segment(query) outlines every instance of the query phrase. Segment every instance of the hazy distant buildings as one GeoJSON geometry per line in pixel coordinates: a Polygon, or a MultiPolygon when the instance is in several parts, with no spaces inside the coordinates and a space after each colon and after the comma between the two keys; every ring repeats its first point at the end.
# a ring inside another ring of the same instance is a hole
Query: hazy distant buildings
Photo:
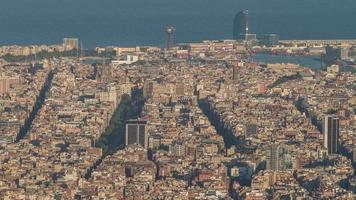
{"type": "Polygon", "coordinates": [[[252,42],[257,41],[257,35],[255,34],[251,34],[247,33],[249,34],[245,34],[245,41],[247,41],[252,42]]]}
{"type": "Polygon", "coordinates": [[[238,12],[235,17],[233,24],[233,39],[238,40],[243,40],[247,39],[245,38],[248,33],[248,10],[243,10],[239,12],[238,12]]]}
{"type": "MultiPolygon", "coordinates": [[[[249,33],[249,27],[248,29],[249,24],[248,15],[248,10],[241,10],[241,11],[237,13],[234,19],[233,26],[233,39],[238,40],[242,40],[246,42],[246,45],[256,45],[258,41],[257,39],[257,35],[255,34],[249,33]]],[[[263,35],[259,38],[260,44],[268,46],[272,46],[278,44],[279,40],[279,36],[276,34],[267,34],[263,35]]]]}
{"type": "Polygon", "coordinates": [[[276,34],[265,34],[260,37],[259,36],[259,41],[261,45],[270,46],[277,45],[279,42],[279,36],[276,34]]]}
{"type": "Polygon", "coordinates": [[[75,38],[64,38],[63,41],[63,46],[65,50],[68,50],[79,49],[79,39],[75,38]]]}
{"type": "Polygon", "coordinates": [[[139,56],[135,55],[124,55],[122,59],[114,60],[113,59],[112,64],[117,65],[122,65],[124,64],[129,65],[138,61],[139,60],[139,56]]]}
{"type": "Polygon", "coordinates": [[[335,115],[326,115],[324,119],[323,133],[324,135],[324,146],[327,150],[328,154],[337,154],[339,151],[339,117],[335,115]]]}
{"type": "Polygon", "coordinates": [[[117,58],[118,57],[122,55],[124,53],[135,53],[140,51],[140,48],[138,47],[117,47],[115,48],[116,54],[117,58]]]}
{"type": "Polygon", "coordinates": [[[244,39],[245,45],[250,46],[252,46],[257,45],[258,41],[257,39],[257,35],[255,34],[251,34],[249,33],[245,35],[245,41],[244,39]]]}
{"type": "Polygon", "coordinates": [[[148,123],[146,121],[138,120],[129,120],[126,122],[125,139],[125,145],[136,144],[140,145],[145,148],[148,148],[148,139],[146,123],[148,123]]]}
{"type": "Polygon", "coordinates": [[[236,14],[233,25],[233,39],[237,40],[244,41],[246,46],[252,46],[257,44],[257,38],[256,34],[253,34],[249,33],[248,22],[248,12],[247,10],[243,10],[236,14]]]}

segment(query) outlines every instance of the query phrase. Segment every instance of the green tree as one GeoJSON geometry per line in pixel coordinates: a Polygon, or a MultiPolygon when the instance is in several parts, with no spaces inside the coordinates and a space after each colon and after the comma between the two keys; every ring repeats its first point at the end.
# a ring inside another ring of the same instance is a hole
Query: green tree
{"type": "Polygon", "coordinates": [[[135,90],[133,93],[132,98],[128,95],[123,95],[120,103],[118,107],[114,113],[106,130],[99,139],[96,144],[96,146],[102,148],[104,157],[114,153],[118,150],[124,148],[125,134],[125,125],[126,121],[130,119],[139,117],[141,111],[144,104],[144,99],[141,90],[135,90]]]}

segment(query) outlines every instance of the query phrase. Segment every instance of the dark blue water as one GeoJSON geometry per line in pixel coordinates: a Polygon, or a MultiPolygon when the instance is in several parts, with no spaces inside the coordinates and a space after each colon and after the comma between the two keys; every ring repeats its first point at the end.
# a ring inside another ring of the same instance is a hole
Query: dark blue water
{"type": "Polygon", "coordinates": [[[303,67],[309,67],[313,69],[318,69],[322,66],[318,57],[306,56],[289,56],[281,55],[261,54],[257,54],[252,56],[251,55],[250,59],[255,62],[268,64],[283,63],[289,63],[298,64],[303,67]]]}
{"type": "Polygon", "coordinates": [[[50,44],[59,43],[63,37],[80,37],[86,47],[92,47],[98,45],[141,45],[145,44],[162,45],[164,41],[164,34],[163,30],[166,25],[173,25],[177,28],[176,37],[177,42],[199,41],[209,39],[223,39],[232,37],[232,21],[236,12],[242,9],[248,9],[250,14],[250,31],[256,33],[278,33],[282,39],[329,39],[356,38],[356,0],[0,0],[0,44],[50,44]]]}

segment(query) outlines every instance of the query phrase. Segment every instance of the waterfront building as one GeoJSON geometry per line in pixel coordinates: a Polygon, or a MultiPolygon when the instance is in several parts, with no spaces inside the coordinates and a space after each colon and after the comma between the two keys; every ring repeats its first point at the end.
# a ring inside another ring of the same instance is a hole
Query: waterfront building
{"type": "Polygon", "coordinates": [[[257,41],[257,35],[255,34],[245,34],[245,40],[248,42],[253,42],[257,41]]]}
{"type": "Polygon", "coordinates": [[[66,51],[67,50],[79,49],[79,39],[75,38],[64,38],[63,41],[63,45],[66,51]]]}
{"type": "Polygon", "coordinates": [[[326,115],[324,119],[323,133],[324,135],[324,146],[327,150],[327,153],[330,154],[337,154],[339,151],[340,146],[339,143],[339,117],[335,115],[326,115]]]}
{"type": "Polygon", "coordinates": [[[349,58],[349,53],[350,47],[346,45],[342,45],[340,48],[340,57],[341,59],[345,59],[349,58]]]}
{"type": "Polygon", "coordinates": [[[245,41],[244,39],[245,45],[252,47],[253,46],[254,46],[258,44],[257,35],[255,34],[246,34],[245,37],[245,41]]]}
{"type": "Polygon", "coordinates": [[[144,148],[148,148],[148,143],[147,126],[146,128],[147,123],[146,121],[138,120],[129,120],[126,122],[125,137],[125,145],[127,146],[131,144],[136,144],[140,145],[144,148]]]}
{"type": "Polygon", "coordinates": [[[124,55],[126,56],[122,56],[124,57],[116,60],[114,60],[113,59],[112,64],[117,65],[122,65],[124,64],[129,65],[138,61],[139,59],[140,58],[136,55],[124,55]]]}
{"type": "MultiPolygon", "coordinates": [[[[322,55],[322,59],[325,64],[325,67],[327,67],[331,65],[336,63],[342,57],[342,53],[341,48],[339,48],[328,45],[325,49],[325,54],[322,55]]],[[[345,54],[344,51],[343,54],[345,54]]]]}
{"type": "Polygon", "coordinates": [[[140,51],[140,47],[117,47],[115,48],[114,48],[116,52],[116,56],[118,57],[122,55],[124,53],[133,53],[138,52],[140,51]]]}
{"type": "Polygon", "coordinates": [[[233,25],[233,39],[238,40],[245,40],[245,38],[248,33],[248,10],[242,10],[236,14],[233,25]]]}
{"type": "Polygon", "coordinates": [[[261,45],[270,46],[277,45],[279,42],[279,36],[276,34],[265,34],[260,37],[259,42],[261,45]]]}

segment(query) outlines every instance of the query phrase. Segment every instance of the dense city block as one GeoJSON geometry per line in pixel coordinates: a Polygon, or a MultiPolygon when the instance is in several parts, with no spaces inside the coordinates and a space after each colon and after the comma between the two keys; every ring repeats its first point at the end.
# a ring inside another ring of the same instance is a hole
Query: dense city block
{"type": "MultiPolygon", "coordinates": [[[[150,46],[124,47],[98,47],[92,50],[81,50],[80,43],[76,38],[65,38],[63,45],[41,46],[5,46],[0,48],[0,199],[244,199],[248,200],[279,199],[356,199],[356,177],[354,173],[356,158],[356,40],[308,40],[278,41],[275,35],[265,35],[261,43],[230,40],[175,44],[168,39],[166,48],[150,46]],[[304,66],[294,63],[261,63],[251,59],[256,53],[281,56],[316,56],[321,66],[304,66]]],[[[236,27],[236,39],[243,35],[246,41],[247,29],[236,27]]],[[[175,27],[167,27],[166,32],[171,37],[175,27]]],[[[243,18],[247,11],[239,13],[243,18]]]]}

